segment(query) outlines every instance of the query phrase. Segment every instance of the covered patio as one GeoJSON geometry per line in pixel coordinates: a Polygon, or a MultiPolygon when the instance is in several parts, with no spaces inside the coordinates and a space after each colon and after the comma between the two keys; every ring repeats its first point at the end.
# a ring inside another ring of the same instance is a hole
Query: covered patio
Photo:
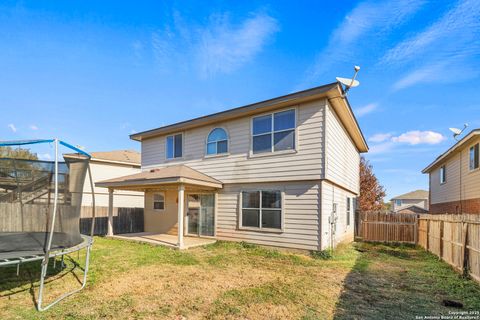
{"type": "Polygon", "coordinates": [[[108,236],[122,239],[138,241],[184,249],[195,246],[213,243],[216,235],[216,226],[217,190],[222,188],[222,182],[184,165],[176,165],[158,169],[153,169],[136,174],[98,182],[95,186],[108,188],[109,192],[108,225],[108,236]],[[114,190],[143,191],[146,197],[144,213],[145,217],[145,233],[113,235],[113,216],[114,190]],[[173,213],[174,225],[164,228],[167,222],[171,223],[173,213]]]}
{"type": "MultiPolygon", "coordinates": [[[[142,243],[146,243],[154,245],[160,245],[178,249],[178,237],[174,235],[166,234],[162,234],[146,232],[136,233],[121,234],[110,236],[113,238],[124,240],[128,240],[142,243]]],[[[215,243],[216,239],[198,237],[184,236],[183,239],[183,249],[187,249],[195,247],[207,245],[215,243]]]]}

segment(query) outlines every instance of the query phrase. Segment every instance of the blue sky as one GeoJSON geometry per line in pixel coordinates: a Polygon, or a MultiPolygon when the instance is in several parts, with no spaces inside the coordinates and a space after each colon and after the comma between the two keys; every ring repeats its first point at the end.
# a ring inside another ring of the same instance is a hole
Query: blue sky
{"type": "Polygon", "coordinates": [[[230,1],[209,1],[207,6],[201,1],[20,1],[1,1],[0,6],[0,139],[42,138],[56,136],[83,146],[92,151],[119,149],[139,149],[139,144],[129,140],[128,134],[266,99],[334,81],[336,76],[351,77],[355,63],[362,67],[358,77],[362,86],[351,90],[349,98],[371,148],[368,157],[389,197],[418,188],[427,188],[427,177],[419,172],[453,143],[448,127],[461,127],[467,121],[472,129],[480,126],[480,1],[437,1],[406,0],[402,1],[294,1],[230,1]]]}

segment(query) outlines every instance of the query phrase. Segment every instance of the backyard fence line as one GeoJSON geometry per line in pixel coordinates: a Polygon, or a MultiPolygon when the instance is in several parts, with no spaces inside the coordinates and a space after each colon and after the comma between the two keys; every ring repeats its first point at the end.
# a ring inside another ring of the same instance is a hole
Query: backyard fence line
{"type": "MultiPolygon", "coordinates": [[[[113,230],[114,234],[135,233],[144,232],[144,208],[113,207],[113,230]]],[[[94,235],[106,235],[108,228],[108,207],[96,206],[95,209],[95,218],[94,235]]],[[[92,206],[85,206],[81,208],[80,227],[80,232],[83,234],[88,234],[91,227],[92,219],[92,206]]]]}
{"type": "Polygon", "coordinates": [[[364,241],[392,242],[407,243],[416,243],[417,239],[417,227],[418,227],[416,215],[410,214],[398,214],[378,212],[359,212],[359,235],[364,241]]]}
{"type": "Polygon", "coordinates": [[[364,241],[395,243],[396,242],[417,244],[426,250],[436,255],[461,273],[467,274],[480,283],[480,215],[468,214],[445,214],[441,215],[423,214],[419,215],[413,214],[404,214],[373,212],[360,212],[356,214],[358,218],[357,236],[364,241]]]}
{"type": "Polygon", "coordinates": [[[478,282],[480,282],[480,215],[468,214],[455,215],[451,214],[438,215],[422,214],[419,217],[418,239],[419,238],[418,244],[426,250],[436,255],[460,272],[469,275],[478,282]]]}

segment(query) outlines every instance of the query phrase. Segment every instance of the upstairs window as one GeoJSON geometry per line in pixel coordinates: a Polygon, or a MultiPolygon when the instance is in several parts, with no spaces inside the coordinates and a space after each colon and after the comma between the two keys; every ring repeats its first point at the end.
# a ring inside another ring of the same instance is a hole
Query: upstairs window
{"type": "Polygon", "coordinates": [[[207,152],[206,150],[207,155],[224,154],[228,152],[228,136],[225,130],[221,128],[216,128],[212,130],[208,136],[207,141],[207,152]]]}
{"type": "Polygon", "coordinates": [[[469,162],[469,166],[470,170],[473,170],[479,168],[479,159],[480,161],[479,154],[479,145],[478,143],[473,146],[470,149],[469,156],[470,154],[469,162]]]}
{"type": "Polygon", "coordinates": [[[440,169],[439,173],[440,175],[440,183],[442,184],[446,182],[446,167],[444,166],[443,165],[440,169]]]}
{"type": "Polygon", "coordinates": [[[177,134],[175,135],[167,136],[166,139],[166,158],[169,159],[181,158],[183,155],[183,135],[181,134],[177,134]]]}
{"type": "Polygon", "coordinates": [[[296,125],[295,110],[290,110],[274,113],[253,118],[252,123],[252,150],[253,154],[272,152],[287,150],[295,150],[295,129],[296,125]]]}
{"type": "Polygon", "coordinates": [[[402,204],[402,200],[398,199],[396,200],[395,201],[395,205],[397,206],[401,206],[402,204]]]}

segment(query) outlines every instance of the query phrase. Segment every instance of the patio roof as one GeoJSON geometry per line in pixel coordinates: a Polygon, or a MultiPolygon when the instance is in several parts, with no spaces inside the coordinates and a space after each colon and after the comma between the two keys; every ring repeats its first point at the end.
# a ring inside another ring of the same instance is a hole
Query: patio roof
{"type": "Polygon", "coordinates": [[[222,188],[222,182],[200,172],[185,165],[174,165],[172,166],[148,170],[140,173],[129,175],[107,180],[101,181],[94,183],[98,187],[102,187],[118,189],[124,188],[141,187],[174,184],[184,184],[215,188],[222,188]]]}

